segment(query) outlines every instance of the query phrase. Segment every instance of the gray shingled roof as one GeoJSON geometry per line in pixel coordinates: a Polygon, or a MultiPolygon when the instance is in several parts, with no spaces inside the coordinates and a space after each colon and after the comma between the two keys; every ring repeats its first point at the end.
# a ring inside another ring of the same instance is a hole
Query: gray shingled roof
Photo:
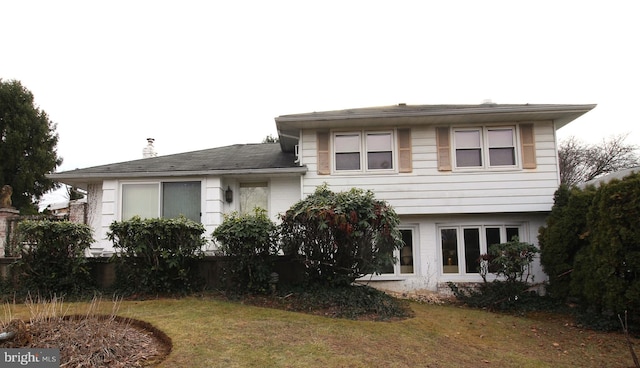
{"type": "Polygon", "coordinates": [[[423,105],[412,105],[402,104],[387,106],[370,107],[296,114],[284,115],[275,118],[276,122],[329,120],[338,119],[366,119],[371,118],[424,116],[486,114],[506,113],[543,112],[559,112],[564,113],[578,111],[583,113],[595,107],[595,105],[540,104],[507,104],[485,103],[478,105],[459,104],[423,105]]]}
{"type": "Polygon", "coordinates": [[[505,104],[485,103],[478,105],[413,105],[401,104],[390,106],[371,107],[284,115],[275,118],[276,124],[280,138],[280,142],[283,151],[290,152],[294,150],[301,129],[335,129],[347,126],[356,128],[361,127],[412,125],[443,125],[461,123],[489,123],[515,121],[553,120],[557,130],[594,108],[594,104],[583,105],[563,104],[505,104]]]}
{"type": "Polygon", "coordinates": [[[139,177],[168,175],[172,176],[185,175],[262,173],[279,172],[297,172],[302,173],[306,171],[306,167],[302,167],[295,163],[295,154],[282,152],[278,143],[264,143],[262,144],[240,144],[203,150],[136,160],[67,171],[48,175],[51,179],[62,181],[66,179],[93,178],[126,177],[139,176],[139,177]]]}

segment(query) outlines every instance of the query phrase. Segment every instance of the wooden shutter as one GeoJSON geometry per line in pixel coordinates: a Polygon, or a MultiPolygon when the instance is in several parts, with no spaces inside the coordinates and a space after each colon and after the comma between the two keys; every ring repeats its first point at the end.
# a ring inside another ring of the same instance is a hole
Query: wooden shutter
{"type": "Polygon", "coordinates": [[[537,165],[536,164],[536,159],[535,138],[533,125],[531,122],[526,124],[520,124],[520,138],[521,142],[522,162],[524,169],[535,169],[537,165]]]}
{"type": "Polygon", "coordinates": [[[319,175],[329,175],[331,171],[330,168],[329,135],[328,132],[317,131],[317,170],[319,175]]]}
{"type": "Polygon", "coordinates": [[[450,131],[448,127],[437,127],[436,130],[437,159],[438,163],[438,171],[452,171],[451,158],[451,150],[450,135],[450,131]]]}
{"type": "Polygon", "coordinates": [[[408,128],[397,129],[398,138],[397,136],[398,146],[398,158],[399,172],[403,173],[407,173],[412,172],[412,161],[411,130],[408,128]]]}

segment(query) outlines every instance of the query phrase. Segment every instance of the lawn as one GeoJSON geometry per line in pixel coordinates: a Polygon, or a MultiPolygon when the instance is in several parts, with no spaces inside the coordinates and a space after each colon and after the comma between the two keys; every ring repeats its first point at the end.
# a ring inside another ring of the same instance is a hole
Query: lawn
{"type": "MultiPolygon", "coordinates": [[[[617,333],[602,333],[579,328],[567,317],[543,314],[530,314],[526,318],[492,313],[449,305],[410,303],[416,317],[392,322],[354,321],[252,306],[206,296],[177,299],[164,298],[140,301],[123,301],[118,304],[118,315],[143,320],[164,331],[173,340],[173,350],[159,367],[483,367],[632,367],[633,363],[624,335],[617,333]]],[[[70,313],[87,311],[87,303],[65,303],[65,312],[70,313]]],[[[13,317],[29,318],[27,308],[17,304],[11,307],[13,317]]],[[[99,306],[108,314],[112,312],[113,303],[104,301],[99,306]]]]}

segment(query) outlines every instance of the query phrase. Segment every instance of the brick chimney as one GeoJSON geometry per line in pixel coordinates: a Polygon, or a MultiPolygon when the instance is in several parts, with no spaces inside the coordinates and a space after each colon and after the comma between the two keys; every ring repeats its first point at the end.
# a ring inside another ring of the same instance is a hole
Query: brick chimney
{"type": "Polygon", "coordinates": [[[158,155],[157,154],[153,145],[155,139],[153,138],[147,138],[147,146],[143,148],[143,158],[148,158],[155,157],[158,155]]]}

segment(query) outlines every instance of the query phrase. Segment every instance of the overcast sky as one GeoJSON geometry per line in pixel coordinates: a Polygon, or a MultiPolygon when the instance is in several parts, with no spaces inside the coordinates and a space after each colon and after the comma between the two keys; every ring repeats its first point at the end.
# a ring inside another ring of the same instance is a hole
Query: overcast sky
{"type": "Polygon", "coordinates": [[[0,6],[0,78],[20,80],[35,96],[37,105],[57,124],[59,154],[64,160],[61,171],[141,158],[147,137],[156,138],[156,151],[162,155],[241,143],[258,143],[269,134],[276,136],[274,117],[287,114],[398,104],[478,104],[488,99],[498,103],[599,104],[596,108],[558,132],[561,139],[572,135],[594,144],[614,134],[630,133],[627,142],[640,145],[637,111],[640,81],[640,4],[636,1],[306,1],[40,1],[1,1],[0,6]]]}

